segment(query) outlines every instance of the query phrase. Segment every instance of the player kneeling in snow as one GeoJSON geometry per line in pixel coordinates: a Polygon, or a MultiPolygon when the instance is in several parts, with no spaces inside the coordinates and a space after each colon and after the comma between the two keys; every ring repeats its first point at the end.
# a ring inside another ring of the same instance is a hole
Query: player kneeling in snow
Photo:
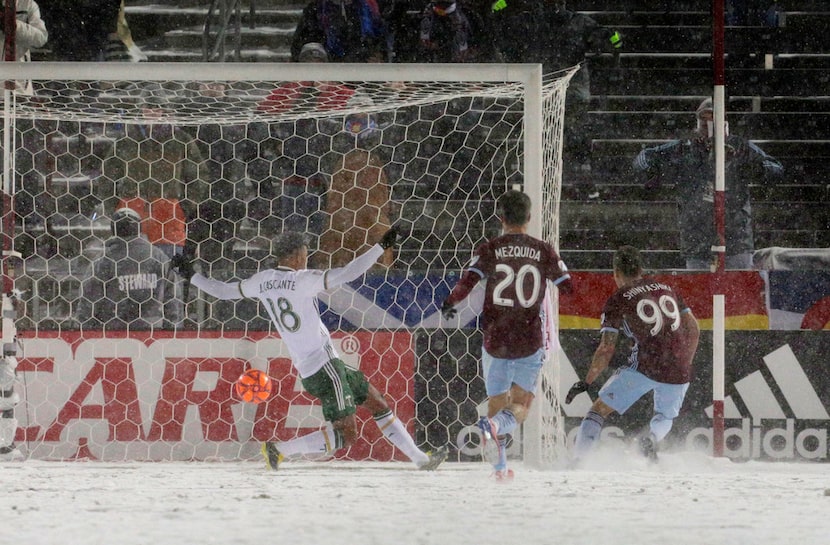
{"type": "Polygon", "coordinates": [[[634,343],[628,361],[628,366],[618,369],[599,390],[599,394],[580,426],[574,446],[574,462],[580,460],[590,449],[598,438],[606,417],[615,411],[623,415],[636,401],[649,392],[654,391],[654,415],[650,422],[650,433],[639,440],[642,453],[652,461],[656,461],[656,445],[670,432],[673,421],[678,415],[693,373],[693,359],[699,339],[699,328],[695,318],[678,293],[664,283],[643,277],[640,253],[635,247],[623,246],[614,255],[614,277],[618,290],[606,301],[602,314],[600,343],[595,352],[585,380],[576,382],[570,389],[566,397],[567,405],[580,393],[595,389],[594,382],[608,366],[615,351],[619,332],[623,331],[634,343]]]}
{"type": "Polygon", "coordinates": [[[279,263],[278,268],[261,271],[243,281],[223,282],[209,279],[193,271],[192,264],[180,254],[173,258],[174,270],[191,281],[192,285],[221,300],[251,298],[261,301],[288,348],[293,365],[301,378],[304,389],[321,401],[327,426],[323,429],[285,442],[265,442],[262,450],[268,466],[275,471],[285,456],[308,454],[328,454],[351,445],[357,438],[356,406],[361,405],[370,411],[383,434],[422,470],[434,470],[448,457],[446,446],[426,454],[418,449],[402,422],[397,419],[384,397],[367,379],[362,372],[346,365],[340,358],[334,346],[329,332],[321,320],[317,303],[318,293],[354,280],[364,274],[389,248],[393,248],[397,242],[398,233],[394,227],[384,234],[380,242],[343,267],[326,270],[307,270],[308,245],[303,235],[295,232],[284,232],[273,242],[274,253],[279,263]]]}

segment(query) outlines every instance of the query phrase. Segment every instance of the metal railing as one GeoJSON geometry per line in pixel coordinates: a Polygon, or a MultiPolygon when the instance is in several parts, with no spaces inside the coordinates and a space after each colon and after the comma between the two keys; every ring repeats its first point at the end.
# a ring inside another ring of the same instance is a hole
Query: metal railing
{"type": "MultiPolygon", "coordinates": [[[[232,53],[234,61],[241,62],[242,36],[242,11],[241,0],[212,0],[204,24],[202,47],[203,62],[225,62],[232,53]],[[233,50],[229,53],[226,43],[229,37],[229,31],[232,25],[233,50]],[[218,19],[214,30],[214,19],[218,19]]],[[[255,0],[249,0],[250,28],[255,28],[255,0]]]]}

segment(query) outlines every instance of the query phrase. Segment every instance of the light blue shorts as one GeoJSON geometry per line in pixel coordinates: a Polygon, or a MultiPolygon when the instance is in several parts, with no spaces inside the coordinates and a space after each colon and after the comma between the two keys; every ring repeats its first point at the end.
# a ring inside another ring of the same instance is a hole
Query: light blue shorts
{"type": "Polygon", "coordinates": [[[505,359],[492,357],[486,350],[482,350],[482,363],[485,379],[486,393],[490,397],[508,392],[514,383],[527,392],[535,393],[538,384],[540,373],[545,357],[545,351],[541,349],[535,353],[520,359],[505,359]]]}
{"type": "Polygon", "coordinates": [[[599,397],[619,414],[623,414],[638,400],[650,391],[654,390],[654,414],[661,414],[668,419],[673,419],[677,417],[681,408],[689,383],[681,384],[670,384],[657,382],[647,377],[638,371],[627,368],[622,368],[609,378],[599,392],[599,397]]]}

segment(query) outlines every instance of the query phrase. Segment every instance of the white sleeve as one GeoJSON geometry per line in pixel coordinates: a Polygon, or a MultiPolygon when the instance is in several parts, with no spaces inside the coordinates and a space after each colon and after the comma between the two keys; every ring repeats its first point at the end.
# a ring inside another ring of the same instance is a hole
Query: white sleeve
{"type": "Polygon", "coordinates": [[[221,300],[232,300],[245,298],[242,289],[241,282],[237,281],[228,283],[206,278],[199,273],[195,273],[191,279],[191,284],[208,294],[221,300]]]}
{"type": "Polygon", "coordinates": [[[366,272],[383,255],[384,251],[380,246],[376,244],[363,254],[359,256],[345,266],[340,268],[330,269],[325,276],[325,289],[332,288],[356,279],[366,272]]]}

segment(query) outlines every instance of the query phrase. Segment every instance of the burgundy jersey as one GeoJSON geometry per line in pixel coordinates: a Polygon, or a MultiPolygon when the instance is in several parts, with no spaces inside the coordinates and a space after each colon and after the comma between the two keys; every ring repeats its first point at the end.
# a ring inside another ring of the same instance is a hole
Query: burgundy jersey
{"type": "Polygon", "coordinates": [[[693,373],[685,338],[680,334],[681,314],[690,311],[679,294],[666,284],[647,278],[641,278],[631,285],[619,289],[606,301],[601,320],[601,331],[622,332],[635,342],[628,360],[629,365],[651,379],[662,383],[679,384],[690,382],[693,373]]]}
{"type": "Polygon", "coordinates": [[[482,316],[482,325],[484,332],[484,347],[492,357],[509,359],[525,357],[534,353],[543,346],[543,328],[540,312],[546,295],[547,279],[557,285],[571,278],[566,267],[550,244],[526,234],[505,234],[488,241],[479,247],[458,284],[453,290],[449,299],[454,304],[464,299],[479,280],[486,279],[486,285],[482,316]]]}

